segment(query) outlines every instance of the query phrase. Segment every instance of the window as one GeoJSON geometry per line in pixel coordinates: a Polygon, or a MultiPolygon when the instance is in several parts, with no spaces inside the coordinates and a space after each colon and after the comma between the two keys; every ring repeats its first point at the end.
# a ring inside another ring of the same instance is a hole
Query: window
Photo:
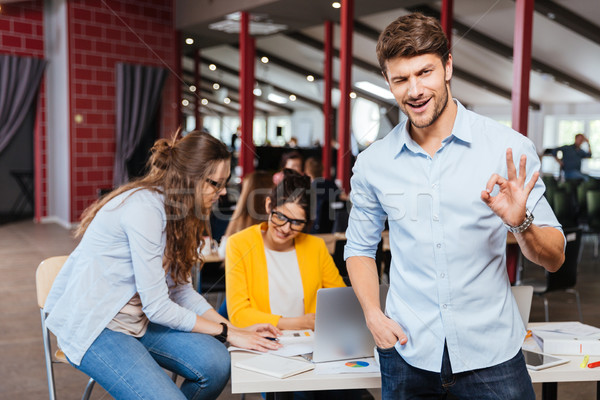
{"type": "Polygon", "coordinates": [[[380,120],[381,116],[379,107],[377,104],[362,98],[358,98],[353,101],[352,114],[352,130],[355,140],[362,146],[367,146],[377,139],[380,126],[380,120]]]}

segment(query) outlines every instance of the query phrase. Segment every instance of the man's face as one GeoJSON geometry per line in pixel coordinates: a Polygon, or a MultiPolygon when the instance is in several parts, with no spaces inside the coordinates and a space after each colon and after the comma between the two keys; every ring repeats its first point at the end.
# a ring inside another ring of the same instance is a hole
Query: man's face
{"type": "Polygon", "coordinates": [[[575,136],[575,144],[577,147],[581,146],[581,145],[584,141],[584,136],[580,134],[579,134],[575,136]]]}
{"type": "Polygon", "coordinates": [[[434,124],[447,106],[449,89],[447,84],[452,74],[452,64],[450,55],[445,67],[438,55],[432,54],[424,54],[410,57],[398,57],[388,60],[386,64],[386,76],[390,89],[403,113],[407,116],[413,126],[417,128],[426,128],[434,124]]]}

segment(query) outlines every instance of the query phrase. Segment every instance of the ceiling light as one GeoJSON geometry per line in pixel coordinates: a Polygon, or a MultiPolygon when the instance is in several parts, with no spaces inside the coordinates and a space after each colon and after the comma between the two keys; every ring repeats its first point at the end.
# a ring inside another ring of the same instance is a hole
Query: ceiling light
{"type": "Polygon", "coordinates": [[[307,75],[306,79],[308,80],[306,81],[313,82],[315,78],[314,77],[313,75],[307,75]]]}
{"type": "Polygon", "coordinates": [[[194,43],[194,39],[193,38],[189,38],[189,37],[185,39],[185,43],[189,45],[192,45],[194,43]]]}
{"type": "Polygon", "coordinates": [[[214,64],[210,64],[209,66],[209,70],[214,71],[217,69],[216,65],[214,64]]]}
{"type": "Polygon", "coordinates": [[[292,94],[290,94],[289,97],[290,101],[295,101],[297,99],[296,95],[292,94]]]}
{"type": "Polygon", "coordinates": [[[215,82],[212,86],[214,90],[216,90],[220,89],[220,85],[219,84],[215,82]]]}
{"type": "Polygon", "coordinates": [[[360,81],[355,84],[356,87],[384,99],[393,100],[394,98],[393,94],[387,89],[385,89],[379,86],[367,81],[360,81]]]}
{"type": "Polygon", "coordinates": [[[333,8],[337,9],[341,8],[341,3],[336,1],[337,2],[333,2],[332,5],[333,8]]]}
{"type": "Polygon", "coordinates": [[[183,99],[181,103],[182,105],[187,107],[189,105],[189,101],[187,99],[183,99]]]}
{"type": "Polygon", "coordinates": [[[557,17],[556,16],[554,13],[550,12],[551,13],[547,13],[547,17],[552,20],[553,20],[557,17]]]}
{"type": "Polygon", "coordinates": [[[201,104],[203,105],[207,105],[208,104],[208,100],[204,98],[201,100],[201,104]]]}
{"type": "Polygon", "coordinates": [[[226,104],[230,104],[231,100],[230,98],[226,97],[223,99],[223,102],[226,104]]]}
{"type": "Polygon", "coordinates": [[[269,58],[265,56],[264,56],[262,57],[261,58],[261,62],[265,64],[269,62],[269,58]]]}
{"type": "Polygon", "coordinates": [[[353,99],[355,99],[357,96],[355,92],[350,92],[349,97],[353,99]]]}
{"type": "Polygon", "coordinates": [[[253,89],[253,94],[256,96],[261,96],[262,94],[262,90],[258,87],[257,87],[253,89]]]}
{"type": "Polygon", "coordinates": [[[197,89],[195,85],[191,85],[190,84],[189,89],[191,92],[195,92],[197,89]]]}
{"type": "Polygon", "coordinates": [[[272,93],[268,94],[268,100],[279,104],[283,104],[287,103],[288,100],[285,98],[276,94],[272,93]]]}

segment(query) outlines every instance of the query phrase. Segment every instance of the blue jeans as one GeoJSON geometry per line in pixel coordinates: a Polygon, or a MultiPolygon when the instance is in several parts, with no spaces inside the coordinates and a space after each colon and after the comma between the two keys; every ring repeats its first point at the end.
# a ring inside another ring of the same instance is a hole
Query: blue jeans
{"type": "Polygon", "coordinates": [[[444,346],[444,351],[440,373],[432,372],[413,367],[404,361],[395,348],[387,349],[378,349],[380,364],[382,384],[382,400],[433,399],[446,399],[450,394],[460,399],[495,400],[536,400],[530,377],[527,371],[523,355],[521,351],[512,359],[498,365],[486,368],[454,374],[452,373],[447,346],[444,346]]]}
{"type": "Polygon", "coordinates": [[[213,399],[217,398],[229,380],[230,372],[230,357],[225,346],[211,335],[178,331],[150,323],[144,337],[137,338],[105,328],[85,354],[79,366],[74,366],[94,379],[116,399],[155,399],[159,400],[194,399],[213,399]],[[180,390],[162,368],[175,372],[184,379],[180,390]]]}

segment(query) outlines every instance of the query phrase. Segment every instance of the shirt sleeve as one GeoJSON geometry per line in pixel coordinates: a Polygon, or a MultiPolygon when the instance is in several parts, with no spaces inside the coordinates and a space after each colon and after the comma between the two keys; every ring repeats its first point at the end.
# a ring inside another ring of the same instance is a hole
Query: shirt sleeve
{"type": "Polygon", "coordinates": [[[375,259],[378,244],[381,240],[381,235],[387,215],[383,209],[380,202],[373,189],[366,177],[368,165],[360,154],[353,169],[353,176],[351,180],[351,190],[350,197],[352,206],[348,222],[348,226],[346,233],[347,242],[344,253],[344,259],[354,256],[366,256],[375,259]]]}
{"type": "Polygon", "coordinates": [[[170,274],[166,274],[167,283],[169,288],[169,293],[171,300],[183,307],[194,312],[197,315],[202,315],[207,311],[213,308],[201,294],[193,288],[192,284],[189,280],[187,283],[175,285],[175,284],[170,274]]]}
{"type": "MultiPolygon", "coordinates": [[[[236,236],[232,236],[227,240],[226,249],[226,292],[227,306],[229,318],[233,325],[243,328],[258,323],[270,323],[276,327],[281,317],[276,315],[259,310],[253,306],[253,302],[250,297],[250,283],[253,268],[252,263],[254,258],[251,252],[237,240],[236,236]]],[[[263,295],[268,297],[268,292],[266,284],[263,295]]]]}
{"type": "Polygon", "coordinates": [[[191,331],[196,321],[196,314],[192,311],[179,305],[171,300],[163,267],[163,258],[166,241],[164,220],[162,211],[155,205],[144,202],[126,201],[123,205],[121,223],[122,228],[126,235],[128,240],[135,279],[136,289],[140,296],[143,311],[150,321],[174,329],[185,331],[191,331]]]}

